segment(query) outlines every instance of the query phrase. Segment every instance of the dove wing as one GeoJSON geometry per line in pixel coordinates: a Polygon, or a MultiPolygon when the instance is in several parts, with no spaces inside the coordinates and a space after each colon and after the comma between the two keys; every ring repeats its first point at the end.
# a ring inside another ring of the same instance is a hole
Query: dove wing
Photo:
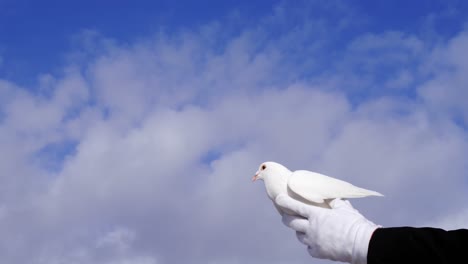
{"type": "Polygon", "coordinates": [[[293,172],[288,181],[288,186],[289,190],[301,197],[311,202],[320,203],[327,199],[342,198],[359,198],[373,195],[376,196],[384,196],[377,192],[364,189],[353,185],[347,182],[318,173],[304,170],[299,170],[294,172],[293,172]]]}

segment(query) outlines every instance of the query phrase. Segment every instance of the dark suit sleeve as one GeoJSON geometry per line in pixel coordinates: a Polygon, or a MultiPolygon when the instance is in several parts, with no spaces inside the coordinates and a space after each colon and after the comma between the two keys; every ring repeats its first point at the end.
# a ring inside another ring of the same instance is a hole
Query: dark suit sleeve
{"type": "Polygon", "coordinates": [[[468,229],[463,229],[448,231],[440,229],[434,228],[392,227],[394,228],[380,228],[375,231],[372,236],[369,244],[368,255],[368,264],[412,263],[422,263],[426,264],[435,263],[439,264],[444,263],[468,263],[468,229]]]}

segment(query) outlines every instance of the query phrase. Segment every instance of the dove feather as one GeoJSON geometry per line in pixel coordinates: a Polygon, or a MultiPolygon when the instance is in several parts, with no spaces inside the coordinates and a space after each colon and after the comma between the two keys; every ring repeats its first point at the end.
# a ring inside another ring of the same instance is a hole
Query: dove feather
{"type": "Polygon", "coordinates": [[[344,181],[318,173],[304,170],[293,171],[288,180],[288,188],[297,195],[311,202],[320,203],[324,200],[338,198],[359,198],[369,196],[384,196],[377,192],[358,187],[344,181]]]}

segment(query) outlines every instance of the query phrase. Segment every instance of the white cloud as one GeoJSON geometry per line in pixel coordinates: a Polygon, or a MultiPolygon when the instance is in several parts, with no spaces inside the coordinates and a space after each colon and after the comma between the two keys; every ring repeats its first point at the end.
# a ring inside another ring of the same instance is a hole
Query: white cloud
{"type": "MultiPolygon", "coordinates": [[[[439,110],[456,108],[462,114],[468,113],[461,104],[464,76],[468,69],[462,59],[465,36],[463,32],[446,44],[428,52],[428,46],[415,36],[394,32],[358,35],[343,53],[345,60],[330,62],[336,72],[298,79],[295,70],[304,72],[288,55],[297,55],[282,42],[260,35],[263,43],[256,43],[256,34],[268,29],[248,29],[233,37],[217,42],[216,37],[224,28],[211,25],[198,32],[184,32],[173,35],[162,34],[131,45],[122,45],[107,39],[96,49],[92,49],[100,35],[86,33],[86,56],[79,56],[62,76],[42,75],[39,92],[35,93],[5,81],[0,81],[0,145],[0,178],[2,189],[0,211],[0,231],[6,239],[0,242],[0,260],[9,263],[241,263],[301,263],[312,260],[290,230],[284,227],[260,184],[251,184],[250,179],[260,162],[274,159],[294,169],[308,169],[325,173],[383,193],[386,197],[355,200],[356,207],[371,219],[385,226],[419,224],[464,210],[467,145],[465,130],[454,121],[451,110],[440,114],[439,110]],[[380,94],[356,101],[345,80],[374,84],[381,79],[372,79],[373,68],[390,64],[393,72],[381,80],[386,85],[416,90],[413,83],[420,83],[416,95],[396,95],[383,89],[380,94]],[[70,141],[76,142],[76,149],[62,160],[57,171],[48,170],[44,160],[34,158],[49,144],[63,144],[70,141]],[[350,69],[353,64],[371,68],[363,75],[350,69]],[[443,82],[449,80],[448,95],[444,94],[443,82]]],[[[308,33],[295,32],[278,37],[282,40],[295,40],[297,50],[308,45],[308,33]]],[[[306,58],[299,65],[317,65],[315,58],[306,58]]],[[[318,38],[315,48],[322,51],[323,42],[318,38]]]]}
{"type": "Polygon", "coordinates": [[[468,69],[467,57],[465,48],[468,43],[468,32],[462,32],[449,41],[445,45],[434,50],[425,67],[432,76],[418,88],[418,92],[423,99],[426,100],[428,106],[435,112],[441,112],[461,118],[465,124],[468,120],[468,109],[463,98],[466,98],[467,94],[465,87],[468,80],[466,73],[468,69]]]}
{"type": "Polygon", "coordinates": [[[108,233],[104,234],[95,241],[88,241],[80,247],[69,250],[63,250],[60,244],[52,248],[47,248],[41,252],[41,255],[31,263],[43,264],[56,263],[87,263],[122,264],[155,264],[159,263],[155,257],[142,255],[137,255],[131,251],[132,241],[135,237],[135,233],[133,231],[123,228],[118,228],[108,233]]]}
{"type": "Polygon", "coordinates": [[[442,216],[437,219],[435,219],[419,225],[421,226],[426,226],[442,228],[446,230],[466,229],[467,228],[468,216],[468,210],[465,208],[454,208],[453,212],[450,212],[449,214],[442,216]]]}

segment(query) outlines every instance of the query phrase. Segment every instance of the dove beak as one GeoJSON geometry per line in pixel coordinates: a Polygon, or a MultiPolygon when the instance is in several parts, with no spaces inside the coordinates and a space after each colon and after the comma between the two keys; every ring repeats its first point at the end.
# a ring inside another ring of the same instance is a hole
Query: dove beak
{"type": "Polygon", "coordinates": [[[252,181],[253,182],[255,182],[258,178],[258,174],[257,174],[253,176],[252,181]]]}

